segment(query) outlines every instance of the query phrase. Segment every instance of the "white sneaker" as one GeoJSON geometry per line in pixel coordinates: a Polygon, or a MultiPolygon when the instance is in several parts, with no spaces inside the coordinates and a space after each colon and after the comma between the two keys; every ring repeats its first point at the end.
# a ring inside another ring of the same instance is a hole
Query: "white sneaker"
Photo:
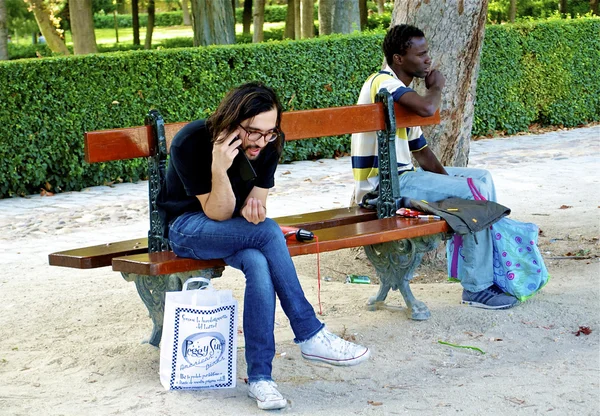
{"type": "Polygon", "coordinates": [[[272,410],[285,408],[287,404],[287,400],[281,395],[277,389],[277,385],[274,381],[268,380],[263,380],[256,382],[251,382],[249,385],[248,396],[255,399],[259,408],[265,410],[272,410]]]}
{"type": "Polygon", "coordinates": [[[323,328],[323,329],[310,339],[300,344],[302,355],[305,359],[321,361],[334,365],[341,366],[349,366],[356,365],[368,359],[370,355],[370,350],[363,346],[349,342],[343,339],[323,328]]]}

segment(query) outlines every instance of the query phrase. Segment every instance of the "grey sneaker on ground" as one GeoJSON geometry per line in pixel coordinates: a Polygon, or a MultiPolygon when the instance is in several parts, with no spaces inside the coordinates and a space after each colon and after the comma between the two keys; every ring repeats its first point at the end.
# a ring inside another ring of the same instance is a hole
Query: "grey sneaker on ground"
{"type": "Polygon", "coordinates": [[[356,365],[368,359],[370,355],[370,350],[365,347],[345,340],[323,328],[315,336],[304,342],[300,343],[301,353],[305,359],[321,361],[334,365],[341,366],[349,366],[356,365]]]}
{"type": "Polygon", "coordinates": [[[463,289],[462,299],[461,303],[480,308],[498,310],[511,308],[519,303],[518,299],[504,292],[495,284],[490,287],[479,292],[471,292],[463,289]]]}
{"type": "Polygon", "coordinates": [[[258,407],[263,410],[272,410],[285,408],[287,404],[287,400],[281,395],[277,389],[277,384],[271,380],[263,380],[256,382],[251,382],[249,385],[248,396],[252,398],[256,399],[258,407]]]}

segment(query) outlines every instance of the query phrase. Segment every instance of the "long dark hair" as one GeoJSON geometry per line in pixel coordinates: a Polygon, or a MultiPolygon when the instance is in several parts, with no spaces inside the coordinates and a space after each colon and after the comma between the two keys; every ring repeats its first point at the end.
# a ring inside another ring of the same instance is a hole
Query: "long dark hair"
{"type": "Polygon", "coordinates": [[[217,109],[207,120],[207,125],[212,136],[212,140],[216,141],[219,134],[224,131],[229,132],[235,130],[242,121],[256,116],[261,113],[271,111],[273,108],[277,110],[276,130],[280,132],[278,139],[274,143],[280,153],[282,149],[284,139],[281,133],[280,126],[282,107],[278,98],[273,89],[259,82],[250,82],[235,88],[228,92],[219,105],[217,109]]]}

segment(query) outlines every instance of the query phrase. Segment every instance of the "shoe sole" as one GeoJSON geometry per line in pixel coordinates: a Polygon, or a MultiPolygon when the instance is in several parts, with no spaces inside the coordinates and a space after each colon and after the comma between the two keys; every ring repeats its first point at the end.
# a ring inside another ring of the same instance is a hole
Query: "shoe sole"
{"type": "Polygon", "coordinates": [[[273,410],[282,409],[286,407],[287,405],[287,401],[288,400],[284,399],[277,401],[273,401],[263,402],[253,395],[252,393],[248,392],[248,396],[251,398],[255,399],[260,410],[273,410]]]}
{"type": "Polygon", "coordinates": [[[351,366],[356,365],[362,362],[367,360],[370,356],[370,350],[367,348],[363,354],[358,357],[346,360],[334,360],[319,356],[311,355],[302,353],[303,358],[308,360],[325,362],[326,363],[337,366],[351,366]]]}
{"type": "Polygon", "coordinates": [[[517,302],[513,304],[496,306],[491,306],[477,302],[469,301],[462,300],[461,303],[464,304],[474,307],[483,309],[494,310],[502,310],[511,308],[517,305],[519,303],[517,302]]]}

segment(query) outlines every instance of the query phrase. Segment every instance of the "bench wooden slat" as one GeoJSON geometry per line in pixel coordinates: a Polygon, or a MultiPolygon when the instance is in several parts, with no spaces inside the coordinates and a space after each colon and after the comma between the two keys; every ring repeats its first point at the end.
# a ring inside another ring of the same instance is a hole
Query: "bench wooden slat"
{"type": "MultiPolygon", "coordinates": [[[[110,266],[113,258],[135,254],[147,253],[148,248],[147,237],[143,238],[99,245],[53,253],[49,255],[49,265],[82,269],[86,269],[110,266]]],[[[356,206],[349,208],[340,208],[310,213],[274,218],[280,225],[293,226],[313,230],[338,226],[351,223],[372,220],[378,217],[374,210],[367,210],[356,206]]]]}
{"type": "MultiPolygon", "coordinates": [[[[317,253],[317,247],[321,253],[341,249],[374,244],[435,234],[449,231],[447,223],[442,220],[429,221],[396,217],[389,218],[327,228],[314,231],[319,241],[305,242],[288,242],[288,248],[292,256],[317,253]]],[[[112,262],[114,271],[154,276],[226,265],[222,260],[203,261],[177,257],[173,252],[163,252],[159,253],[147,253],[114,258],[112,262]]]]}
{"type": "Polygon", "coordinates": [[[49,254],[49,265],[83,269],[88,269],[109,266],[114,257],[143,253],[147,252],[148,249],[147,238],[142,238],[87,247],[70,250],[49,254]]]}
{"type": "MultiPolygon", "coordinates": [[[[292,111],[283,113],[281,124],[287,141],[328,136],[333,136],[350,133],[375,131],[385,129],[384,109],[382,103],[373,104],[346,106],[323,109],[292,111]]],[[[115,160],[123,160],[141,157],[149,157],[152,153],[156,144],[152,142],[151,127],[147,126],[87,132],[85,134],[85,160],[89,163],[103,162],[115,160]]],[[[440,121],[439,111],[431,117],[420,117],[395,103],[396,128],[438,124],[440,121]]],[[[188,123],[165,124],[165,132],[168,149],[172,139],[179,130],[188,123]]]]}

